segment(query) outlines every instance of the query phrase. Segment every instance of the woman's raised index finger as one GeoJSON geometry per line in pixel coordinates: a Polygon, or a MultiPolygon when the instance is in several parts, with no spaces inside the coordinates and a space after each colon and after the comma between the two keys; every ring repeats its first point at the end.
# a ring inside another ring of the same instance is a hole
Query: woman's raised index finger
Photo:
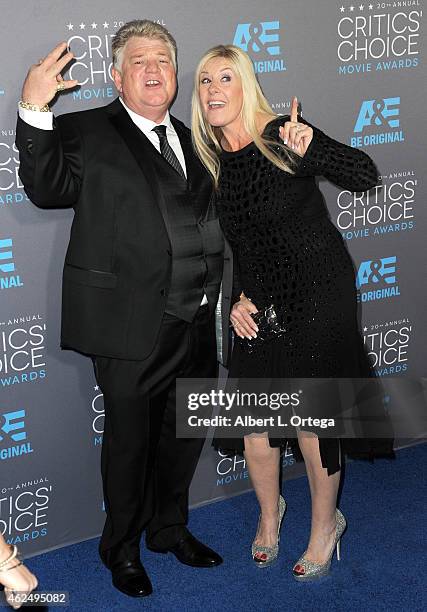
{"type": "Polygon", "coordinates": [[[297,122],[298,120],[298,101],[296,96],[294,96],[292,100],[290,118],[292,122],[297,122]]]}

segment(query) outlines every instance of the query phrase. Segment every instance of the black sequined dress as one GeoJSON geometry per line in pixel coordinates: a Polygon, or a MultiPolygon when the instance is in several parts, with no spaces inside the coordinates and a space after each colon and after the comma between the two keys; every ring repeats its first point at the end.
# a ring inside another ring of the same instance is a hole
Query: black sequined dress
{"type": "MultiPolygon", "coordinates": [[[[304,157],[295,156],[294,175],[283,171],[273,164],[251,143],[237,152],[222,152],[217,209],[223,231],[232,248],[234,265],[237,272],[233,292],[233,301],[237,301],[242,290],[258,309],[273,304],[286,307],[286,334],[249,353],[244,341],[235,337],[229,372],[231,378],[344,377],[364,377],[375,376],[364,347],[358,324],[354,266],[340,233],[331,221],[322,195],[314,177],[321,175],[343,188],[352,191],[364,191],[378,184],[378,172],[370,157],[363,152],[333,140],[312,125],[314,136],[304,157]]],[[[376,455],[392,456],[392,440],[342,439],[342,450],[350,456],[372,458],[376,455]]],[[[331,474],[339,469],[339,454],[338,439],[318,438],[322,463],[331,474]]],[[[245,440],[216,437],[212,444],[220,450],[242,454],[245,440]]],[[[279,142],[279,128],[289,117],[281,116],[267,124],[263,135],[274,142],[279,142]]],[[[288,440],[298,461],[302,459],[296,438],[288,440]]],[[[283,446],[287,440],[270,438],[270,446],[283,446]]]]}

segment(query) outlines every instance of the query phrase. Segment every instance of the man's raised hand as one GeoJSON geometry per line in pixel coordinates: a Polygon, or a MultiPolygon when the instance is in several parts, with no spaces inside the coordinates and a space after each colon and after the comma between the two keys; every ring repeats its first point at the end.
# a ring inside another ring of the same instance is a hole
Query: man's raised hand
{"type": "Polygon", "coordinates": [[[67,42],[62,42],[55,47],[48,55],[37,64],[31,66],[25,79],[22,91],[22,101],[42,107],[50,102],[59,91],[68,90],[78,85],[78,80],[64,80],[61,74],[62,71],[73,58],[74,54],[70,51],[62,55],[67,49],[67,42]]]}

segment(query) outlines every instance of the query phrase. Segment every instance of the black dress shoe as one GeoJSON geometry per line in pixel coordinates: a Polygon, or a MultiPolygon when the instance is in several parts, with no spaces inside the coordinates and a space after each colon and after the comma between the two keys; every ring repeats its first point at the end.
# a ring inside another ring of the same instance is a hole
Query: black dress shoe
{"type": "Polygon", "coordinates": [[[149,578],[143,566],[137,558],[136,560],[130,560],[114,564],[111,569],[113,586],[125,594],[132,597],[142,597],[150,595],[152,592],[152,586],[149,578]]]}
{"type": "Polygon", "coordinates": [[[179,561],[184,564],[195,567],[213,567],[221,564],[223,561],[222,557],[210,548],[199,541],[188,531],[174,546],[164,549],[159,549],[147,546],[150,551],[163,553],[170,552],[174,554],[179,561]]]}

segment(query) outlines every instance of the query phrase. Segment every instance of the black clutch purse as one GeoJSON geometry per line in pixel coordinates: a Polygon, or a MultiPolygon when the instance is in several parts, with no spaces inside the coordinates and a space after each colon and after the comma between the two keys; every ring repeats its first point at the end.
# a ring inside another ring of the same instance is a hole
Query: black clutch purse
{"type": "Polygon", "coordinates": [[[282,325],[280,325],[277,313],[274,305],[273,304],[251,315],[258,327],[257,337],[252,339],[240,339],[250,354],[252,352],[258,347],[263,344],[283,335],[286,331],[286,328],[282,325]]]}

